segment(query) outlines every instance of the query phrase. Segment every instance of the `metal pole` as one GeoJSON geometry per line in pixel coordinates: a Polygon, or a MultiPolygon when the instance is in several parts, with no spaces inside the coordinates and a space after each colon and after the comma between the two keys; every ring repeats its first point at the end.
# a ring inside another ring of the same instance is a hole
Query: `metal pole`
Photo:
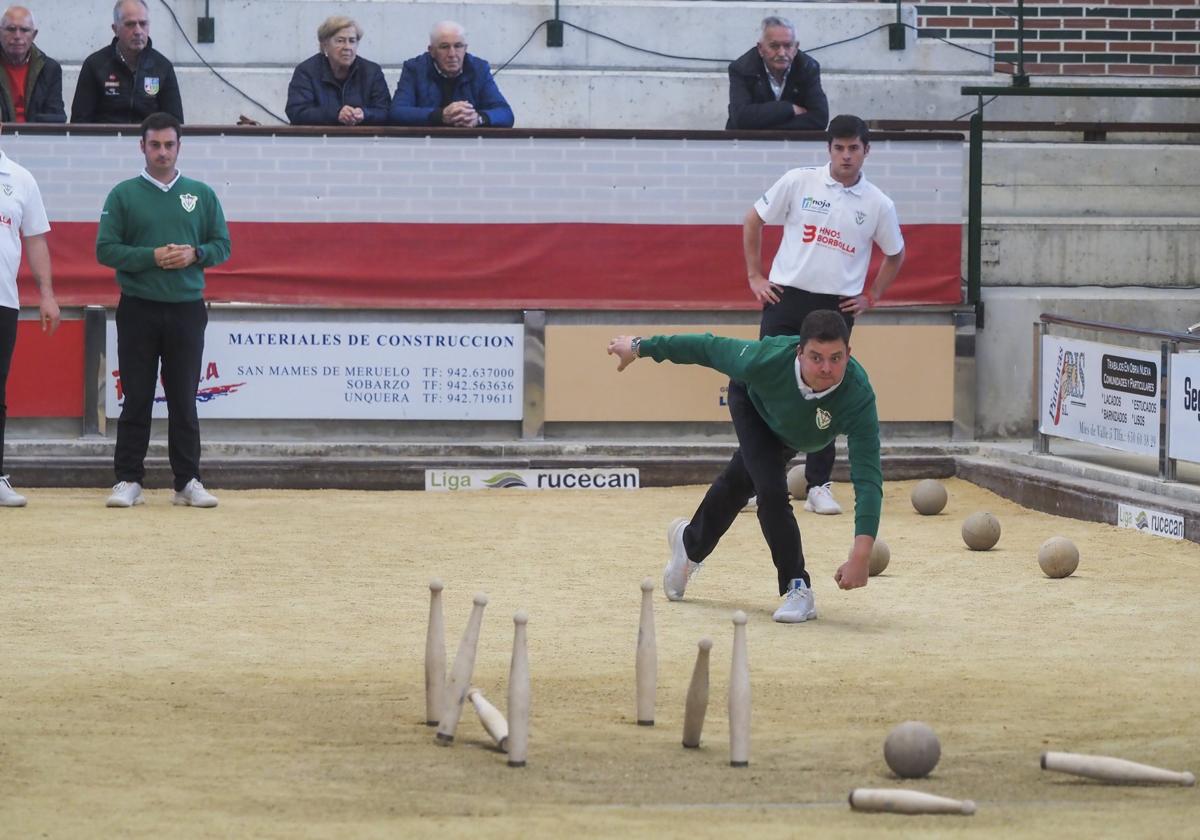
{"type": "Polygon", "coordinates": [[[106,309],[100,306],[87,306],[84,311],[84,408],[81,432],[83,436],[105,435],[105,406],[102,397],[105,392],[106,380],[105,362],[106,348],[106,309]]]}
{"type": "Polygon", "coordinates": [[[967,282],[968,302],[975,307],[977,330],[984,327],[984,314],[981,296],[982,176],[982,147],[983,103],[980,95],[975,113],[971,116],[969,136],[969,183],[967,249],[967,282]]]}
{"type": "Polygon", "coordinates": [[[523,317],[524,331],[524,386],[521,435],[522,440],[535,440],[544,438],[545,412],[545,342],[546,312],[542,310],[526,310],[523,317]]]}
{"type": "Polygon", "coordinates": [[[1172,341],[1162,341],[1161,346],[1159,433],[1159,477],[1165,481],[1175,481],[1177,477],[1177,461],[1169,456],[1170,446],[1170,426],[1168,413],[1170,380],[1170,363],[1173,356],[1178,353],[1179,343],[1172,341]]]}
{"type": "Polygon", "coordinates": [[[1024,69],[1025,60],[1024,47],[1024,0],[1018,0],[1017,11],[1018,62],[1016,74],[1013,76],[1012,83],[1014,87],[1029,87],[1030,80],[1024,69]]]}
{"type": "Polygon", "coordinates": [[[1049,454],[1048,436],[1041,432],[1041,420],[1046,414],[1046,407],[1041,403],[1044,392],[1042,380],[1041,348],[1049,326],[1044,322],[1034,322],[1033,335],[1034,339],[1033,356],[1034,373],[1033,380],[1035,391],[1033,402],[1036,413],[1034,420],[1034,444],[1033,453],[1041,455],[1049,454]]]}
{"type": "Polygon", "coordinates": [[[906,47],[906,34],[905,27],[902,20],[902,0],[897,0],[896,5],[896,19],[895,23],[889,25],[889,49],[894,51],[899,50],[904,50],[906,47]]]}

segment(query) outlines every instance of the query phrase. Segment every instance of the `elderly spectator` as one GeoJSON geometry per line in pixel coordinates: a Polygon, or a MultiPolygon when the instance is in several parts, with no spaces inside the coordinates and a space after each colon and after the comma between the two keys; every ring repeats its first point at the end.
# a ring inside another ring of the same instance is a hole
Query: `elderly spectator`
{"type": "Polygon", "coordinates": [[[0,74],[0,122],[65,122],[66,118],[62,96],[62,73],[60,64],[39,50],[34,44],[38,32],[31,10],[21,6],[11,6],[0,19],[0,61],[3,65],[4,73],[0,74]]]}
{"type": "Polygon", "coordinates": [[[390,109],[390,121],[395,125],[473,127],[511,127],[514,122],[513,112],[493,80],[488,62],[467,53],[466,33],[462,25],[445,20],[433,27],[427,52],[405,62],[390,109]]]}
{"type": "Polygon", "coordinates": [[[762,20],[758,44],[729,65],[729,117],[725,129],[776,130],[824,130],[829,120],[829,106],[820,81],[820,67],[817,61],[799,51],[794,24],[786,19],[772,16],[762,20]]]}
{"type": "Polygon", "coordinates": [[[297,66],[289,86],[286,111],[289,121],[295,125],[333,125],[386,124],[390,100],[387,85],[380,65],[358,56],[358,48],[363,36],[362,28],[353,19],[342,16],[332,16],[325,20],[317,30],[319,52],[297,66]]]}
{"type": "Polygon", "coordinates": [[[137,124],[153,113],[166,112],[183,122],[183,109],[175,72],[171,62],[153,48],[149,35],[150,25],[148,7],[144,0],[120,0],[114,5],[112,30],[115,36],[111,44],[88,56],[82,65],[71,111],[71,123],[137,124]]]}

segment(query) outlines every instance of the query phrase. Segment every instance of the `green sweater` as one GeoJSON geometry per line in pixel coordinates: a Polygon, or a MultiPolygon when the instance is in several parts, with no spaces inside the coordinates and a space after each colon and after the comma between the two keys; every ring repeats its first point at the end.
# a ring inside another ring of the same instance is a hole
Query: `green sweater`
{"type": "Polygon", "coordinates": [[[851,478],[855,491],[855,533],[875,537],[878,531],[882,498],[879,429],[874,393],[864,368],[851,357],[843,380],[832,393],[818,399],[806,400],[798,386],[796,366],[798,336],[776,336],[757,341],[693,334],[646,337],[641,343],[639,354],[659,362],[702,365],[719,371],[747,385],[750,399],[766,423],[784,444],[801,452],[820,451],[839,434],[847,435],[851,478]]]}
{"type": "Polygon", "coordinates": [[[169,190],[164,192],[141,175],[119,183],[108,195],[101,215],[96,244],[96,257],[101,264],[114,268],[122,292],[136,297],[163,302],[184,302],[203,299],[204,268],[221,264],[229,258],[231,249],[229,233],[219,201],[210,187],[199,181],[180,176],[169,190]],[[159,269],[155,262],[154,249],[168,244],[189,245],[203,248],[203,258],[183,269],[159,269]]]}

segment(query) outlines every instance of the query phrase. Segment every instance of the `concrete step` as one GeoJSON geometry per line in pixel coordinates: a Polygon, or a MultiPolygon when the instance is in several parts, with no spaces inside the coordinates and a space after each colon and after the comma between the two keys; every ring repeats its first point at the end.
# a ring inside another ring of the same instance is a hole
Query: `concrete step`
{"type": "Polygon", "coordinates": [[[1052,142],[1028,143],[995,142],[985,144],[983,172],[983,206],[986,217],[1073,217],[1090,221],[1094,217],[1110,217],[1124,220],[1170,216],[1175,219],[1200,217],[1200,145],[1107,142],[1103,143],[1052,142]]]}
{"type": "MultiPolygon", "coordinates": [[[[1017,218],[985,218],[982,240],[983,283],[990,286],[1145,286],[1160,289],[1193,289],[1200,284],[1200,214],[1187,217],[1130,218],[1033,216],[1017,218]]],[[[1185,203],[1190,206],[1195,202],[1190,196],[1185,203]]]]}

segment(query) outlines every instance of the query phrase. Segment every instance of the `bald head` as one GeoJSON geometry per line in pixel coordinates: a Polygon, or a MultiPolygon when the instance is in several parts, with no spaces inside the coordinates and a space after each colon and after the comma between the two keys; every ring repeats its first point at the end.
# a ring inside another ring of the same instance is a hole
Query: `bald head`
{"type": "Polygon", "coordinates": [[[5,63],[12,65],[22,65],[28,62],[37,31],[33,13],[24,6],[11,6],[4,13],[0,21],[0,53],[5,63]]]}
{"type": "Polygon", "coordinates": [[[439,71],[444,75],[450,77],[458,76],[462,72],[467,46],[465,29],[458,23],[451,21],[442,21],[435,25],[430,34],[429,51],[439,71]]]}

